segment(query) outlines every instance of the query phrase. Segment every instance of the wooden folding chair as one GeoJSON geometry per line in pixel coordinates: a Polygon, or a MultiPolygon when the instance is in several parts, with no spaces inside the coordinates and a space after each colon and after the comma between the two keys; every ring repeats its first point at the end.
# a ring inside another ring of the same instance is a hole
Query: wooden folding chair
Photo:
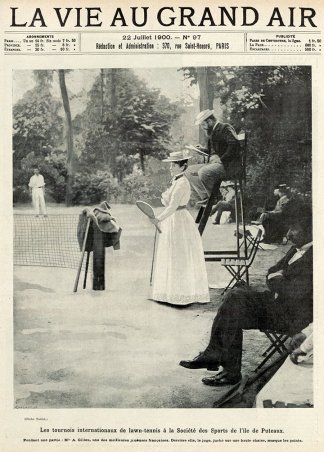
{"type": "Polygon", "coordinates": [[[263,231],[259,230],[256,235],[250,243],[248,250],[248,257],[226,258],[221,260],[221,265],[225,267],[229,272],[233,277],[224,290],[223,293],[230,288],[235,286],[237,284],[243,282],[249,287],[249,269],[252,265],[256,255],[258,248],[259,243],[261,239],[262,232],[263,231]]]}
{"type": "Polygon", "coordinates": [[[287,355],[289,351],[285,344],[290,337],[289,334],[266,330],[261,331],[266,335],[270,342],[270,344],[262,354],[264,358],[260,364],[258,365],[254,371],[256,372],[264,366],[270,359],[275,353],[277,353],[282,356],[287,355]]]}
{"type": "MultiPolygon", "coordinates": [[[[246,238],[244,235],[244,230],[240,228],[240,231],[237,242],[237,246],[235,250],[223,250],[219,251],[217,250],[213,251],[209,250],[204,252],[206,262],[220,262],[225,259],[248,258],[248,253],[253,242],[254,236],[246,229],[246,238]],[[244,246],[244,254],[242,254],[242,249],[244,246]]],[[[234,231],[234,236],[237,236],[237,230],[234,231]]]]}
{"type": "MultiPolygon", "coordinates": [[[[245,246],[247,250],[253,242],[254,236],[248,228],[245,228],[245,231],[243,228],[239,228],[239,237],[244,239],[244,235],[246,239],[245,246]]],[[[262,245],[262,242],[259,242],[258,247],[259,249],[264,251],[264,249],[262,245]]],[[[244,240],[242,240],[239,246],[241,248],[244,244],[244,240]]]]}

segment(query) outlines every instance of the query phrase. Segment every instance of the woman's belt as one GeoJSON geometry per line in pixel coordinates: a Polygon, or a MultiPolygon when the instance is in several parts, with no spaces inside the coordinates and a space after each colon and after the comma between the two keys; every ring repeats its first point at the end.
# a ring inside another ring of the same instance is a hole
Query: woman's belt
{"type": "Polygon", "coordinates": [[[187,209],[187,206],[185,205],[183,206],[178,206],[176,210],[180,210],[187,209]]]}

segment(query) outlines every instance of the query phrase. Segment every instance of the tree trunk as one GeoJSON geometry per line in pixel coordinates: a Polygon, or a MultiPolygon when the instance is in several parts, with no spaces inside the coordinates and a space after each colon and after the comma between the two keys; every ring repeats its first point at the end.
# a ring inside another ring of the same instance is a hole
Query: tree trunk
{"type": "MultiPolygon", "coordinates": [[[[118,78],[118,69],[114,68],[109,69],[105,69],[106,79],[106,89],[104,98],[107,103],[109,114],[109,116],[113,116],[116,105],[116,86],[118,78]]],[[[118,154],[119,150],[119,146],[117,142],[115,142],[112,147],[112,143],[107,143],[107,147],[105,157],[105,161],[106,165],[113,164],[114,160],[118,154]]],[[[104,119],[107,120],[107,118],[104,119]]]]}
{"type": "Polygon", "coordinates": [[[112,109],[114,109],[116,105],[116,80],[118,76],[117,69],[113,68],[111,70],[111,105],[112,109]]]}
{"type": "MultiPolygon", "coordinates": [[[[199,106],[201,111],[208,109],[213,109],[213,103],[214,97],[212,94],[212,90],[210,90],[210,84],[208,74],[208,67],[197,67],[197,79],[200,93],[199,106]]],[[[206,136],[204,131],[200,127],[199,134],[199,142],[202,144],[206,144],[206,136]]]]}
{"type": "Polygon", "coordinates": [[[65,201],[67,206],[70,206],[72,203],[72,190],[74,171],[74,162],[75,158],[74,153],[73,138],[72,123],[72,119],[69,100],[67,92],[66,84],[65,79],[65,70],[59,70],[59,80],[62,99],[64,109],[66,118],[66,122],[67,128],[66,127],[67,147],[67,161],[66,159],[67,177],[66,194],[65,201]]]}
{"type": "Polygon", "coordinates": [[[101,85],[101,124],[103,124],[104,118],[104,70],[102,69],[100,69],[101,85]]]}
{"type": "Polygon", "coordinates": [[[140,151],[140,160],[141,168],[144,175],[145,173],[145,158],[144,153],[141,149],[140,151]]]}

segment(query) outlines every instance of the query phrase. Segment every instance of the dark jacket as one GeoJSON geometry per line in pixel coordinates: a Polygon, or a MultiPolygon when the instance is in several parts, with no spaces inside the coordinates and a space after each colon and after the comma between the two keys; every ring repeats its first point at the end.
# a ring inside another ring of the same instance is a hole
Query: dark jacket
{"type": "Polygon", "coordinates": [[[240,173],[241,167],[241,147],[234,128],[230,124],[224,123],[218,123],[217,125],[210,135],[208,142],[208,152],[210,157],[214,154],[219,156],[223,164],[228,177],[229,178],[237,177],[240,173]]]}
{"type": "Polygon", "coordinates": [[[115,219],[110,212],[110,206],[105,202],[93,208],[86,207],[79,217],[77,232],[78,243],[81,251],[84,240],[88,218],[91,218],[91,220],[86,243],[86,251],[93,251],[93,228],[98,228],[104,235],[104,246],[109,247],[113,246],[114,250],[120,249],[120,238],[122,229],[117,225],[115,219]]]}
{"type": "Polygon", "coordinates": [[[283,258],[275,265],[268,270],[268,275],[282,270],[282,278],[267,279],[268,287],[274,292],[278,293],[275,303],[281,304],[283,315],[290,319],[290,329],[294,332],[298,332],[313,321],[313,252],[312,247],[307,250],[301,258],[300,258],[288,266],[288,262],[296,252],[296,248],[294,245],[283,258]]]}

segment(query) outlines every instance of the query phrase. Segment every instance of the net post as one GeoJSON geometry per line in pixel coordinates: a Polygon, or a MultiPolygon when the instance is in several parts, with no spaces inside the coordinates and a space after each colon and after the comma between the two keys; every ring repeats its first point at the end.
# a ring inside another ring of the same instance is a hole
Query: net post
{"type": "Polygon", "coordinates": [[[81,256],[78,269],[76,278],[74,286],[73,292],[77,292],[78,284],[82,267],[86,246],[87,239],[90,225],[91,219],[92,218],[88,217],[87,222],[86,229],[83,242],[81,256]]]}

